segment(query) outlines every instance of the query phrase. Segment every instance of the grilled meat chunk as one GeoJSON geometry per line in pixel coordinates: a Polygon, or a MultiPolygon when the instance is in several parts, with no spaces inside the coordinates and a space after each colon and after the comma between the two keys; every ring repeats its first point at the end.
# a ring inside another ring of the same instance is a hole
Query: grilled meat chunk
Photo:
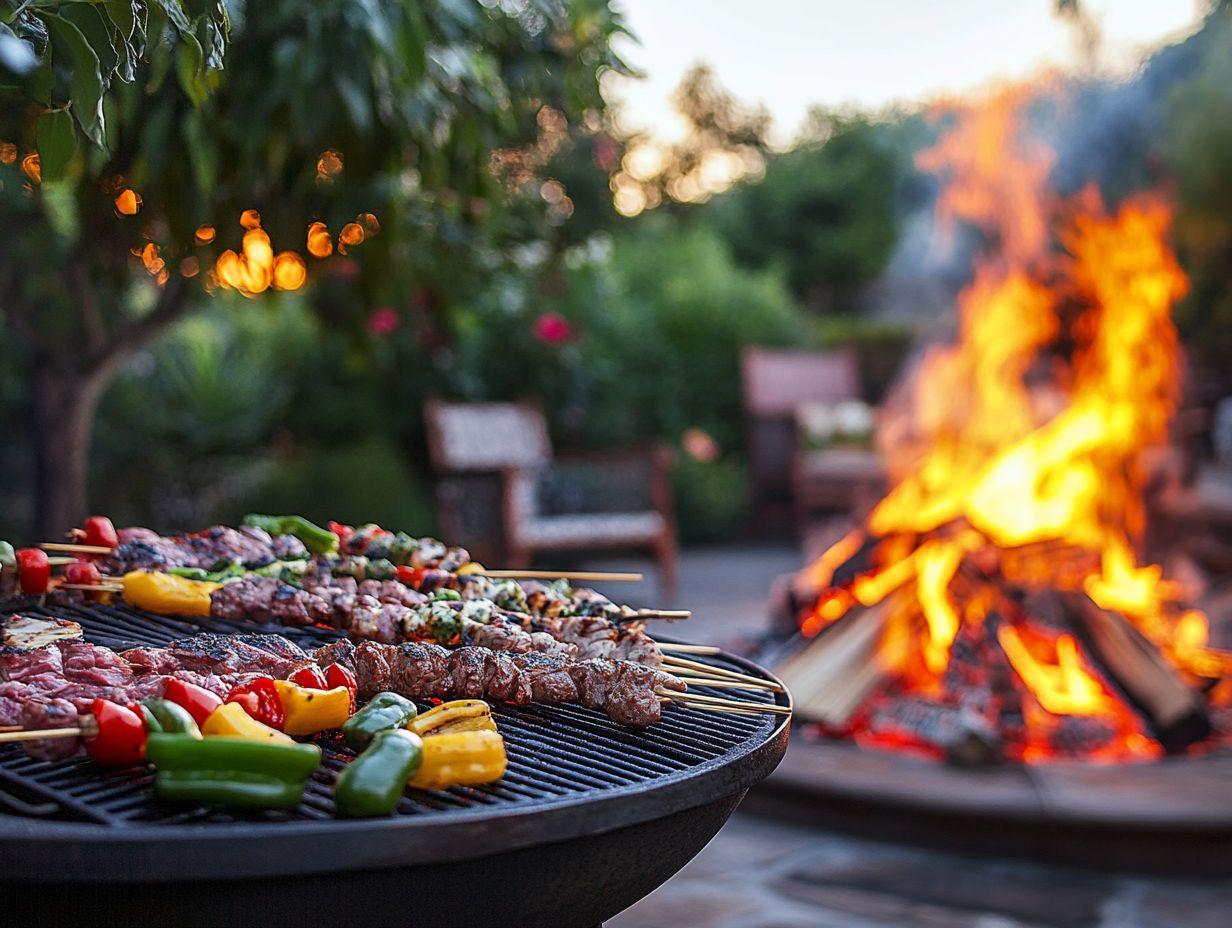
{"type": "Polygon", "coordinates": [[[614,720],[629,727],[650,724],[661,718],[661,705],[655,689],[660,686],[683,692],[685,685],[668,674],[625,662],[599,660],[575,662],[534,652],[517,653],[465,646],[452,651],[430,643],[415,642],[394,646],[368,641],[355,648],[355,669],[361,693],[366,698],[387,688],[410,698],[488,698],[522,704],[532,700],[545,702],[578,701],[591,708],[602,709],[614,720]]]}
{"type": "MultiPolygon", "coordinates": [[[[39,730],[75,727],[80,723],[78,709],[72,702],[62,698],[52,698],[45,701],[28,701],[22,707],[18,722],[24,729],[39,730]]],[[[74,755],[82,749],[83,739],[71,738],[43,739],[23,742],[23,747],[30,756],[42,760],[60,760],[74,755]]]]}

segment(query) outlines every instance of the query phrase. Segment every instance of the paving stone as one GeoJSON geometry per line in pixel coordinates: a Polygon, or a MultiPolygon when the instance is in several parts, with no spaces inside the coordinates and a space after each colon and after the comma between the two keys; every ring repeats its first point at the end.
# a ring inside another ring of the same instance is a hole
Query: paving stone
{"type": "Polygon", "coordinates": [[[721,832],[721,840],[717,837],[692,861],[681,872],[691,879],[725,876],[738,879],[756,879],[757,873],[808,851],[816,853],[820,838],[817,832],[803,828],[793,828],[761,819],[745,816],[734,816],[721,832]]]}
{"type": "Polygon", "coordinates": [[[999,918],[1015,925],[1047,926],[1051,928],[1085,928],[1098,923],[1103,902],[1117,889],[1115,881],[1107,877],[1014,864],[988,863],[946,855],[926,855],[917,852],[888,855],[884,853],[841,866],[811,865],[792,870],[773,886],[789,897],[805,900],[826,909],[840,908],[867,917],[910,917],[940,924],[975,925],[980,919],[999,918]]]}
{"type": "Polygon", "coordinates": [[[1220,881],[1207,884],[1187,883],[1158,883],[1148,886],[1141,902],[1137,922],[1132,928],[1228,928],[1232,923],[1232,881],[1220,881]]]}
{"type": "Polygon", "coordinates": [[[758,903],[746,892],[732,891],[721,884],[681,879],[679,873],[670,892],[656,891],[605,923],[606,928],[729,928],[735,920],[755,914],[758,910],[758,903]]]}

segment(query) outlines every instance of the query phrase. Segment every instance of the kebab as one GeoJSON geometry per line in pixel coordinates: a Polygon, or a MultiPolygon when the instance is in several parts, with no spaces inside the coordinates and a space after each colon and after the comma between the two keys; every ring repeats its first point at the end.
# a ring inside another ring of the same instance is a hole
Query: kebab
{"type": "MultiPolygon", "coordinates": [[[[324,646],[310,655],[283,637],[274,635],[219,636],[201,635],[172,642],[167,648],[137,648],[119,653],[83,642],[59,643],[32,651],[0,651],[0,724],[20,723],[26,729],[62,727],[79,712],[88,711],[95,698],[125,704],[163,695],[172,678],[221,695],[261,677],[285,679],[313,663],[325,670],[337,663],[354,674],[359,695],[366,698],[386,689],[410,698],[491,698],[517,705],[574,701],[604,711],[617,723],[632,726],[652,724],[662,716],[659,697],[684,698],[685,685],[672,675],[628,662],[600,660],[577,661],[533,652],[518,654],[471,646],[451,650],[430,643],[383,644],[367,640],[358,646],[345,640],[324,646]]],[[[777,707],[734,701],[741,708],[774,711],[777,707]]]]}

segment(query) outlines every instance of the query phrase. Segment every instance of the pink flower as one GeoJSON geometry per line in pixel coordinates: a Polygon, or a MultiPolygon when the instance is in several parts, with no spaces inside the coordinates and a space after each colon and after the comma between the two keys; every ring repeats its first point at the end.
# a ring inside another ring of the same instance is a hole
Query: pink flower
{"type": "Polygon", "coordinates": [[[572,335],[572,329],[567,319],[559,313],[553,312],[548,312],[537,317],[533,325],[533,335],[540,341],[546,344],[558,344],[569,340],[572,335]]]}
{"type": "Polygon", "coordinates": [[[682,445],[686,453],[693,459],[703,463],[709,463],[717,460],[720,454],[720,449],[718,443],[709,433],[702,429],[694,427],[686,430],[682,436],[682,445]]]}
{"type": "Polygon", "coordinates": [[[392,308],[384,307],[373,311],[369,317],[367,327],[370,334],[383,336],[390,334],[399,327],[401,320],[397,313],[392,308]]]}

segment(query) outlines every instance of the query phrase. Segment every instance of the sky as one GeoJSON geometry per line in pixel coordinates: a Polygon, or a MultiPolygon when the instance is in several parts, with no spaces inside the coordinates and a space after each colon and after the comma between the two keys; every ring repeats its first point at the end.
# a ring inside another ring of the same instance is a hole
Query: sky
{"type": "MultiPolygon", "coordinates": [[[[765,104],[773,115],[775,140],[786,145],[810,105],[879,107],[896,102],[916,102],[948,93],[969,91],[996,79],[1024,77],[1048,65],[1077,66],[1083,57],[1073,28],[1054,16],[1052,0],[652,0],[614,0],[639,43],[622,43],[619,51],[646,76],[640,80],[617,79],[605,86],[610,98],[621,102],[623,128],[649,131],[661,141],[680,135],[680,122],[671,109],[670,96],[685,72],[698,61],[711,65],[720,83],[744,102],[765,104]]],[[[1193,30],[1205,5],[1201,0],[1084,0],[1083,6],[1102,27],[1101,67],[1128,71],[1148,48],[1193,30]]]]}

